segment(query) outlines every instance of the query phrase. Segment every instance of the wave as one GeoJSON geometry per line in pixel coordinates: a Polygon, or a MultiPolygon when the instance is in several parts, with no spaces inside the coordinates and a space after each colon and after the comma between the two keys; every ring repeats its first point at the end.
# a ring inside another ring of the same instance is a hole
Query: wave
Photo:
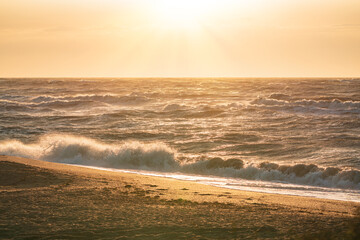
{"type": "Polygon", "coordinates": [[[240,159],[232,159],[224,160],[220,158],[214,158],[207,160],[198,162],[182,166],[184,172],[198,174],[214,175],[224,177],[238,178],[250,180],[256,180],[288,183],[326,187],[350,189],[360,189],[360,171],[354,170],[348,170],[335,167],[331,167],[323,168],[314,164],[280,165],[276,163],[263,162],[259,164],[254,163],[246,164],[240,159]]]}
{"type": "Polygon", "coordinates": [[[35,103],[49,103],[58,101],[71,102],[81,101],[86,102],[98,102],[110,104],[129,105],[136,105],[143,104],[151,100],[147,97],[140,94],[135,93],[131,93],[131,94],[123,96],[113,95],[108,94],[104,95],[80,95],[63,97],[41,96],[36,97],[30,100],[35,103]]]}
{"type": "Polygon", "coordinates": [[[1,112],[14,111],[32,111],[32,109],[28,106],[27,105],[16,101],[10,100],[0,99],[0,110],[1,112]]]}
{"type": "Polygon", "coordinates": [[[57,134],[48,134],[39,138],[38,142],[31,144],[26,144],[17,140],[9,140],[0,142],[0,154],[38,159],[54,162],[112,168],[119,168],[175,172],[236,178],[251,180],[257,180],[290,183],[326,187],[332,187],[348,189],[360,189],[360,171],[343,169],[336,167],[323,167],[312,164],[280,165],[276,163],[267,162],[257,163],[246,163],[240,159],[233,158],[229,159],[214,158],[193,162],[182,163],[176,157],[176,151],[164,144],[159,142],[152,143],[124,142],[120,144],[107,144],[88,138],[69,135],[57,134]]]}
{"type": "Polygon", "coordinates": [[[290,95],[279,93],[274,93],[269,96],[270,99],[283,100],[290,100],[292,97],[290,95]]]}
{"type": "Polygon", "coordinates": [[[168,112],[175,111],[184,110],[188,108],[187,106],[173,103],[174,104],[169,104],[164,107],[163,110],[163,111],[168,112]]]}
{"type": "Polygon", "coordinates": [[[289,100],[291,98],[286,95],[278,94],[272,94],[269,98],[263,97],[259,97],[249,103],[255,105],[263,106],[272,108],[276,108],[285,110],[289,110],[297,112],[315,112],[320,113],[318,112],[325,111],[335,113],[342,113],[346,112],[355,113],[360,113],[360,101],[342,101],[338,99],[322,100],[309,100],[305,99],[293,101],[289,100]]]}
{"type": "Polygon", "coordinates": [[[168,171],[176,169],[179,165],[174,156],[175,152],[164,144],[160,143],[143,144],[138,142],[126,142],[120,145],[106,144],[89,138],[58,134],[49,134],[41,137],[36,143],[30,144],[26,144],[17,140],[9,140],[0,142],[0,154],[38,159],[54,162],[95,166],[101,167],[122,168],[126,168],[163,171],[168,171]]]}
{"type": "Polygon", "coordinates": [[[15,101],[4,100],[0,100],[0,111],[8,111],[29,112],[33,112],[46,110],[47,111],[52,111],[58,109],[75,109],[84,108],[84,106],[89,107],[97,107],[104,106],[104,104],[99,102],[91,101],[78,100],[70,101],[59,100],[47,102],[37,103],[39,104],[30,103],[26,103],[15,101]]]}
{"type": "Polygon", "coordinates": [[[151,100],[150,98],[137,94],[130,94],[125,96],[105,95],[82,95],[61,97],[49,96],[39,96],[32,98],[12,99],[0,98],[0,111],[20,111],[25,112],[36,111],[45,108],[49,110],[49,111],[59,109],[73,109],[93,107],[105,107],[110,105],[125,106],[137,106],[145,104],[151,100]]]}

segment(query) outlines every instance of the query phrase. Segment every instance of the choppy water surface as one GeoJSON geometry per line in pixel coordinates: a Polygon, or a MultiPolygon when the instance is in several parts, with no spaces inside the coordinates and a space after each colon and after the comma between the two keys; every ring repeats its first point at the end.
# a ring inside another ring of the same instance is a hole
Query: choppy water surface
{"type": "Polygon", "coordinates": [[[352,200],[360,196],[360,79],[354,79],[0,79],[0,154],[23,156],[58,162],[114,168],[159,171],[165,173],[193,174],[227,178],[229,183],[234,180],[259,191],[269,184],[276,186],[282,194],[295,185],[304,188],[327,189],[330,197],[335,190],[345,195],[350,192],[352,200]],[[248,181],[258,181],[257,187],[248,181]]]}

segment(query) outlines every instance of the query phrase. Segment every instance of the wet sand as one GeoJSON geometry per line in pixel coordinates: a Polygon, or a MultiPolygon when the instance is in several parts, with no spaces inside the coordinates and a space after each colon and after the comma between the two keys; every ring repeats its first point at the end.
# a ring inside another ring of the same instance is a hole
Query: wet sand
{"type": "Polygon", "coordinates": [[[121,239],[300,239],[360,239],[360,216],[357,212],[360,207],[358,203],[242,191],[219,188],[186,181],[126,173],[111,172],[15,157],[0,156],[0,239],[44,238],[57,239],[82,238],[121,239]]]}

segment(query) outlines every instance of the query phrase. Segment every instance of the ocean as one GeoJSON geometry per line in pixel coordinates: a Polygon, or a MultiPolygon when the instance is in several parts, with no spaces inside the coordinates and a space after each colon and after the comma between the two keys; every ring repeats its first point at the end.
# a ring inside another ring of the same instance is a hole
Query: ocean
{"type": "Polygon", "coordinates": [[[210,79],[167,79],[163,78],[129,79],[12,79],[0,78],[0,154],[24,157],[104,169],[175,178],[228,188],[253,191],[315,197],[360,202],[360,79],[210,79]]]}

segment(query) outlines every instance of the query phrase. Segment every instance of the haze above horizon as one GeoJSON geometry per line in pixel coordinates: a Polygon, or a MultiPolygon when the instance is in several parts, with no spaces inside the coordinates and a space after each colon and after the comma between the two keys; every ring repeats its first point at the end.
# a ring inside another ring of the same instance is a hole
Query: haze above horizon
{"type": "Polygon", "coordinates": [[[292,1],[280,0],[181,0],[91,0],[55,1],[36,0],[32,1],[20,0],[0,1],[0,77],[189,77],[360,77],[360,0],[296,0],[292,1]]]}

